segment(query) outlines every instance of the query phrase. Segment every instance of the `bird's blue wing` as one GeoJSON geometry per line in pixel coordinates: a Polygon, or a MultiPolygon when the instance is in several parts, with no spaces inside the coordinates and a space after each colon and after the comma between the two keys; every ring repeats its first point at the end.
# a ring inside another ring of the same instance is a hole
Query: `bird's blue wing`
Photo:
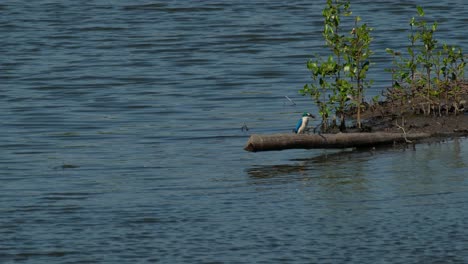
{"type": "Polygon", "coordinates": [[[294,130],[295,133],[297,133],[302,124],[302,118],[300,119],[299,120],[294,130]]]}

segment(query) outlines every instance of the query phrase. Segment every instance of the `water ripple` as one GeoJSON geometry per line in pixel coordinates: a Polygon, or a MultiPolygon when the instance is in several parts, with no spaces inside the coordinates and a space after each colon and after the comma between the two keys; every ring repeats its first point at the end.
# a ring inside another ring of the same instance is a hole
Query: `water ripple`
{"type": "MultiPolygon", "coordinates": [[[[241,150],[249,135],[255,133],[290,133],[302,111],[317,111],[308,97],[302,97],[296,91],[311,80],[304,63],[310,58],[323,55],[321,3],[308,1],[219,1],[215,3],[164,1],[58,1],[39,0],[35,1],[3,1],[0,5],[0,127],[0,238],[0,262],[5,263],[220,263],[266,263],[285,262],[308,263],[423,263],[441,261],[466,264],[466,219],[468,185],[466,175],[467,140],[420,146],[416,151],[393,149],[331,151],[303,150],[252,154],[241,150]],[[295,100],[293,106],[284,96],[295,100]]],[[[384,48],[405,49],[409,17],[415,15],[415,3],[391,1],[352,2],[353,11],[374,27],[374,86],[368,90],[372,97],[390,82],[384,70],[391,61],[384,48]]],[[[464,0],[424,2],[427,18],[437,18],[441,23],[438,37],[465,48],[466,10],[464,0]]]]}

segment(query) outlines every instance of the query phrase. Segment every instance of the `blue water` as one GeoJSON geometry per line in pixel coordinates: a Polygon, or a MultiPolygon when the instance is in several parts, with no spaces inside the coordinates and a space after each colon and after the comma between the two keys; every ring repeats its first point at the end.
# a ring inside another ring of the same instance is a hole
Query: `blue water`
{"type": "MultiPolygon", "coordinates": [[[[242,149],[251,133],[290,132],[303,111],[316,111],[309,98],[300,96],[297,92],[310,79],[304,62],[325,52],[320,31],[322,2],[300,1],[105,1],[7,1],[0,4],[0,263],[468,263],[468,140],[453,139],[438,143],[417,145],[416,150],[397,148],[356,151],[291,150],[278,152],[248,153],[242,149]]],[[[438,38],[467,50],[466,27],[468,20],[465,1],[392,1],[353,1],[352,10],[373,28],[373,68],[369,74],[375,83],[367,92],[369,98],[387,87],[391,78],[385,70],[391,64],[384,48],[403,50],[407,42],[407,27],[416,5],[423,5],[428,18],[439,21],[438,38]]]]}

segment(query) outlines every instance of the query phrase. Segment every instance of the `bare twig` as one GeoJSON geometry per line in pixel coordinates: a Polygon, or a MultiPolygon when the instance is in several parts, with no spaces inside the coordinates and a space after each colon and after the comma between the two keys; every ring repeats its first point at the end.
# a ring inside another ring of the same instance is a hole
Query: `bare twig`
{"type": "Polygon", "coordinates": [[[287,96],[284,97],[289,100],[293,105],[296,105],[296,103],[291,99],[287,96]]]}
{"type": "Polygon", "coordinates": [[[395,121],[395,125],[400,129],[403,131],[403,135],[406,142],[407,143],[413,143],[412,141],[408,140],[406,134],[407,134],[404,128],[405,127],[400,126],[397,121],[395,121]]]}

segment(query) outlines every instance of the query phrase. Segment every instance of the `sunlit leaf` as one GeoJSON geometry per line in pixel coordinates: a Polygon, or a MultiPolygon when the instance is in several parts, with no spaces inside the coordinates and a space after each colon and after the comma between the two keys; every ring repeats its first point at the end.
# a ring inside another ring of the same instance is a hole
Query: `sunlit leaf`
{"type": "Polygon", "coordinates": [[[424,16],[424,12],[422,7],[421,6],[417,6],[417,11],[419,16],[424,16]]]}

